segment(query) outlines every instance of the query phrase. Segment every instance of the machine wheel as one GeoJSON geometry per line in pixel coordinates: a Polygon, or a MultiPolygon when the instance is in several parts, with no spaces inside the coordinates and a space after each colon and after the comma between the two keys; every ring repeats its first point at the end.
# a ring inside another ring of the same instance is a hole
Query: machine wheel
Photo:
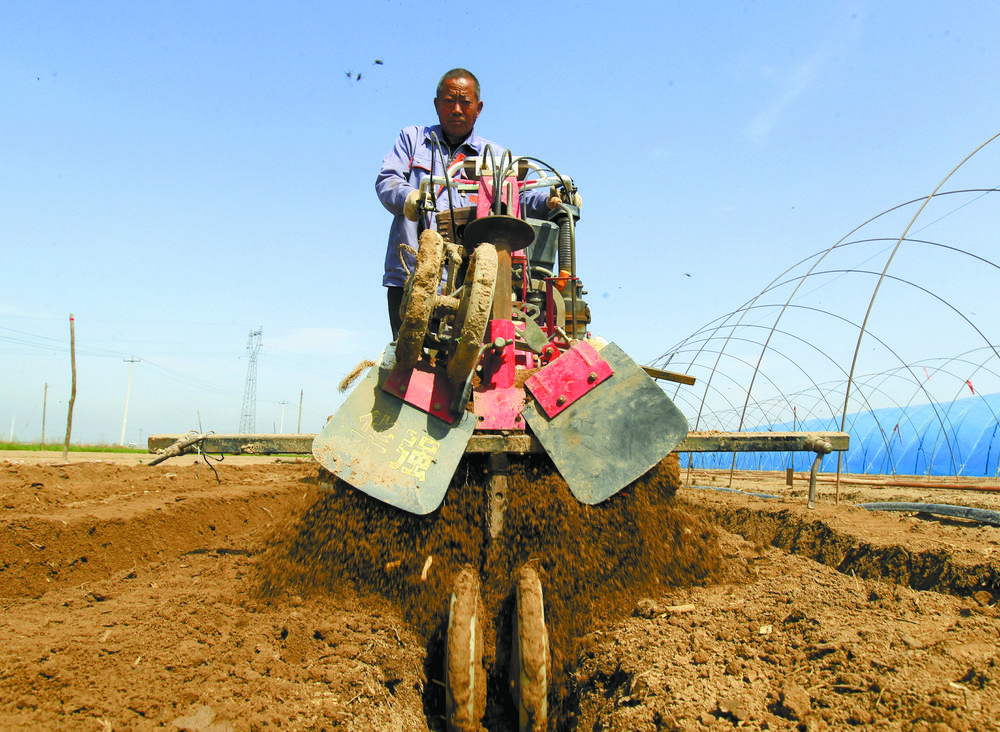
{"type": "Polygon", "coordinates": [[[545,624],[542,587],[537,573],[531,566],[525,565],[519,571],[516,593],[516,625],[512,640],[511,671],[510,675],[513,699],[518,712],[518,731],[523,732],[544,732],[547,728],[547,702],[549,663],[549,643],[545,624]]]}
{"type": "Polygon", "coordinates": [[[436,231],[428,229],[421,233],[414,271],[409,276],[400,309],[402,321],[398,334],[395,354],[397,366],[405,369],[412,368],[419,359],[430,320],[440,282],[444,241],[436,231]]]}
{"type": "Polygon", "coordinates": [[[485,713],[486,699],[486,674],[482,662],[484,648],[480,615],[481,602],[478,578],[472,568],[466,567],[457,576],[451,597],[447,636],[447,653],[445,675],[447,728],[449,732],[477,732],[482,729],[482,719],[485,713]]]}
{"type": "Polygon", "coordinates": [[[487,326],[491,314],[499,261],[493,244],[483,243],[476,248],[470,257],[464,280],[462,297],[455,318],[456,339],[447,366],[447,374],[450,384],[463,384],[476,367],[487,326]]]}

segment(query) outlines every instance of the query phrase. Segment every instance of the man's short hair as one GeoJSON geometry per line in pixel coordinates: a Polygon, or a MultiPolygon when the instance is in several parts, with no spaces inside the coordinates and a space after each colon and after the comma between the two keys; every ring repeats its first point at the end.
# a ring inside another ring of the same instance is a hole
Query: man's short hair
{"type": "Polygon", "coordinates": [[[455,68],[446,72],[439,81],[436,90],[436,98],[440,97],[445,83],[450,80],[457,79],[467,79],[472,81],[476,96],[476,101],[481,101],[480,84],[476,76],[471,72],[463,68],[455,68]]]}

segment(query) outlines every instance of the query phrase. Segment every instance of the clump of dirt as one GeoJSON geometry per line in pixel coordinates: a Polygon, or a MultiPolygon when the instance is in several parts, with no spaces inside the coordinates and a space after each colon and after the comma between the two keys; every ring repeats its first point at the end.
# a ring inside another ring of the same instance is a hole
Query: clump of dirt
{"type": "MultiPolygon", "coordinates": [[[[486,522],[489,458],[470,454],[463,459],[441,507],[429,516],[416,516],[388,506],[326,474],[318,480],[327,489],[309,493],[300,513],[275,534],[260,565],[261,591],[266,596],[315,592],[335,593],[350,587],[376,592],[392,602],[428,643],[427,675],[441,680],[443,641],[452,582],[463,566],[471,566],[479,572],[484,608],[485,662],[493,688],[487,716],[508,714],[505,704],[514,579],[520,566],[532,562],[542,581],[553,669],[550,687],[550,716],[572,717],[575,704],[570,672],[578,656],[577,643],[598,625],[629,614],[638,598],[720,579],[724,571],[716,530],[673,505],[673,496],[680,482],[677,455],[669,456],[639,479],[604,502],[590,507],[579,502],[545,456],[511,457],[503,533],[490,541],[486,522]]],[[[425,705],[443,708],[443,700],[425,698],[425,705]]]]}

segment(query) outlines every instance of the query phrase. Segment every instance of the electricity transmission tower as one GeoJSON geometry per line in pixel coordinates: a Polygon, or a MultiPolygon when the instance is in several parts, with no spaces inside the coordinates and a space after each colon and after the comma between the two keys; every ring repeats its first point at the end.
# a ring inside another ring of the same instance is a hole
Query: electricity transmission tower
{"type": "Polygon", "coordinates": [[[250,332],[247,347],[249,358],[240,424],[239,433],[244,434],[255,433],[256,402],[256,385],[257,359],[261,346],[262,327],[250,332]]]}

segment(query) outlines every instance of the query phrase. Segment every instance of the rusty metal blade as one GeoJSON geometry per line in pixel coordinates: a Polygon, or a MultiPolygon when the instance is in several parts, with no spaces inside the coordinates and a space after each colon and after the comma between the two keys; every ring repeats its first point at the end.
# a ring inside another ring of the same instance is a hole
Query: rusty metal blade
{"type": "Polygon", "coordinates": [[[422,515],[432,512],[440,506],[474,429],[474,416],[466,411],[451,425],[410,405],[381,389],[394,364],[391,346],[379,363],[370,370],[316,437],[312,447],[313,455],[321,465],[347,483],[377,499],[408,512],[422,515]]]}
{"type": "Polygon", "coordinates": [[[687,419],[653,380],[613,342],[599,352],[615,371],[612,376],[550,419],[535,398],[531,398],[524,411],[525,419],[578,500],[587,504],[596,504],[616,493],[658,463],[686,437],[688,430],[687,419]]]}

